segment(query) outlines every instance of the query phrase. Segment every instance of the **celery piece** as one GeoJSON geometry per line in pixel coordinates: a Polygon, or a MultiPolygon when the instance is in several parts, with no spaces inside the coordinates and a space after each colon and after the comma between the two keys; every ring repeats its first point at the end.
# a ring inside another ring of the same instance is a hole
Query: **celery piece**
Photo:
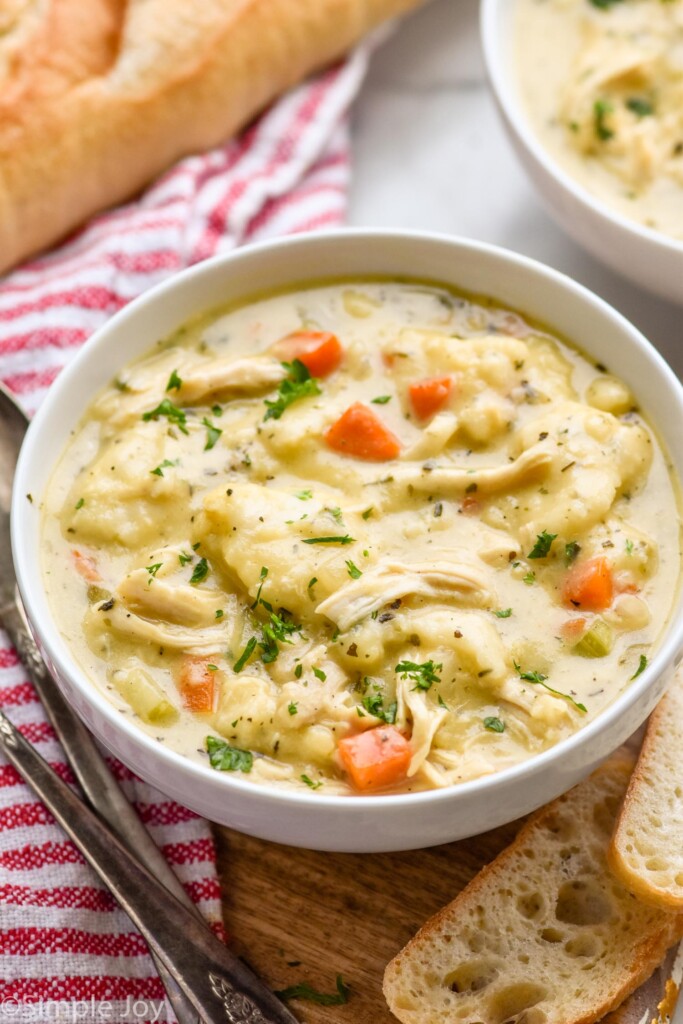
{"type": "Polygon", "coordinates": [[[178,718],[178,711],[167,698],[164,692],[154,679],[146,672],[140,669],[118,670],[111,673],[110,678],[114,687],[137,715],[147,724],[161,726],[171,726],[178,718]]]}
{"type": "Polygon", "coordinates": [[[598,617],[579,641],[572,648],[573,652],[581,657],[594,658],[603,657],[609,654],[612,649],[614,641],[614,634],[612,629],[604,619],[598,617]]]}

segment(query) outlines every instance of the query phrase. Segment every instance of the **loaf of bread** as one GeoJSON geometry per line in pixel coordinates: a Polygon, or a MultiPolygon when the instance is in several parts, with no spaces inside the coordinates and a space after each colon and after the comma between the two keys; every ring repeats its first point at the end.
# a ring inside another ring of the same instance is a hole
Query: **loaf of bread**
{"type": "Polygon", "coordinates": [[[218,145],[232,135],[286,88],[340,56],[380,21],[417,5],[421,0],[40,0],[5,0],[0,6],[0,272],[53,243],[101,209],[128,199],[180,157],[218,145]]]}
{"type": "Polygon", "coordinates": [[[673,909],[683,910],[683,674],[679,669],[671,687],[651,716],[640,755],[628,788],[623,807],[617,822],[609,853],[610,866],[624,884],[641,898],[654,904],[673,909]]]}
{"type": "Polygon", "coordinates": [[[429,921],[387,967],[383,990],[392,1013],[406,1024],[590,1024],[615,1008],[651,974],[669,947],[683,934],[683,917],[639,902],[608,870],[606,854],[619,806],[626,790],[633,762],[619,754],[578,786],[531,818],[508,849],[483,870],[451,904],[429,921]]]}

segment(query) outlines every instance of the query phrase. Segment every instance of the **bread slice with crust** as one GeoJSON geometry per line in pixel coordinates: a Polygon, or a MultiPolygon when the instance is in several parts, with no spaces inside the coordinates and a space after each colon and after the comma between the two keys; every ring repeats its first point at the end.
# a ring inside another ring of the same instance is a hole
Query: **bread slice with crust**
{"type": "Polygon", "coordinates": [[[633,766],[632,759],[617,754],[582,783],[535,815],[521,830],[514,842],[473,880],[455,900],[426,924],[385,969],[384,991],[390,1010],[405,1024],[591,1024],[615,1008],[649,976],[683,931],[683,917],[639,902],[608,870],[606,855],[613,827],[633,766]]]}
{"type": "MultiPolygon", "coordinates": [[[[39,0],[0,1],[0,272],[61,238],[98,211],[128,199],[179,158],[214,147],[234,134],[286,89],[338,58],[380,22],[415,7],[418,0],[39,0]]],[[[277,142],[293,144],[292,140],[263,139],[264,152],[275,152],[277,142]]]]}
{"type": "Polygon", "coordinates": [[[644,900],[672,910],[683,910],[683,672],[678,671],[671,687],[651,716],[640,755],[631,779],[620,815],[617,821],[608,856],[611,868],[624,885],[644,900]]]}

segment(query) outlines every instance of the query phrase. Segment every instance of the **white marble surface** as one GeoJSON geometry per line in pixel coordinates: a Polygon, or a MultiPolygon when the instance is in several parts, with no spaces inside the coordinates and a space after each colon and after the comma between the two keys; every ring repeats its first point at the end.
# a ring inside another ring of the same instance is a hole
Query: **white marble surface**
{"type": "Polygon", "coordinates": [[[436,230],[496,243],[534,257],[576,278],[613,304],[644,332],[683,378],[683,310],[645,293],[596,262],[562,232],[540,203],[506,139],[487,85],[478,33],[478,0],[435,0],[408,18],[375,56],[369,75],[353,114],[354,182],[351,199],[350,224],[436,230]]]}

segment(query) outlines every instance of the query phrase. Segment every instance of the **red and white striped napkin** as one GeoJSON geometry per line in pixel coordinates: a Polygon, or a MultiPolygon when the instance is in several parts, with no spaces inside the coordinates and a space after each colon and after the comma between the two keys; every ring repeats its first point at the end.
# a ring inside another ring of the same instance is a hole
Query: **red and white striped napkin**
{"type": "MultiPolygon", "coordinates": [[[[371,45],[366,43],[347,61],[286,95],[238,139],[205,155],[188,158],[168,172],[136,202],[99,217],[58,249],[20,268],[0,282],[0,377],[32,414],[57,375],[92,332],[134,297],[186,266],[245,243],[285,233],[302,232],[342,223],[350,170],[346,114],[364,76],[371,45]]],[[[10,766],[0,759],[0,1024],[9,1021],[127,1022],[174,1021],[143,940],[48,814],[10,766]]],[[[214,931],[223,934],[214,847],[207,822],[148,787],[119,764],[113,767],[153,836],[214,931]]],[[[72,779],[62,751],[7,638],[0,632],[0,704],[63,779],[72,779]]]]}

